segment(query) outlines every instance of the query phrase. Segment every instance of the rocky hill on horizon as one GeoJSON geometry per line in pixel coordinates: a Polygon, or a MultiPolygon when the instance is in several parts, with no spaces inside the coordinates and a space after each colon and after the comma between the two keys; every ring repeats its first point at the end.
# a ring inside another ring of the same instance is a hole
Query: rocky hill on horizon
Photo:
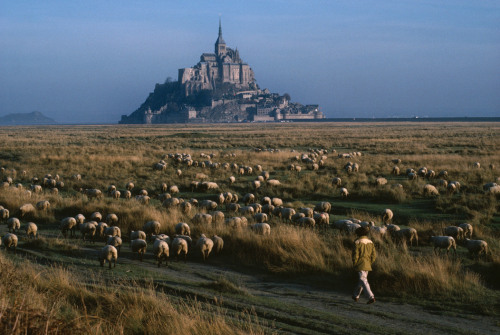
{"type": "Polygon", "coordinates": [[[35,111],[28,113],[14,113],[8,114],[4,116],[0,116],[0,125],[41,125],[58,124],[55,120],[44,115],[41,112],[35,111]]]}

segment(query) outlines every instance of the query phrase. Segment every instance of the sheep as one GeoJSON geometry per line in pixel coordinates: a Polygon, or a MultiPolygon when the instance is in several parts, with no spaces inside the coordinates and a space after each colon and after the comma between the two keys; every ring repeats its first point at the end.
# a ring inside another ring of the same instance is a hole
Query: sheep
{"type": "Polygon", "coordinates": [[[161,227],[161,223],[158,221],[153,220],[146,222],[143,226],[143,231],[145,232],[146,236],[150,237],[153,235],[158,235],[160,232],[161,227]]]}
{"type": "Polygon", "coordinates": [[[424,196],[435,196],[439,195],[439,191],[436,188],[436,187],[430,184],[426,184],[425,186],[424,184],[423,192],[424,196]]]}
{"type": "Polygon", "coordinates": [[[147,249],[147,243],[145,240],[141,239],[135,239],[131,241],[130,245],[132,252],[137,252],[140,260],[142,263],[143,257],[147,249]]]}
{"type": "Polygon", "coordinates": [[[75,233],[75,229],[77,229],[77,221],[75,218],[71,217],[67,217],[61,220],[60,228],[62,233],[65,238],[67,237],[67,232],[69,229],[70,233],[70,237],[74,237],[75,233]]]}
{"type": "Polygon", "coordinates": [[[98,199],[102,198],[102,191],[98,189],[85,189],[85,195],[90,199],[98,199]]]}
{"type": "Polygon", "coordinates": [[[116,214],[112,213],[106,216],[106,222],[111,225],[116,225],[118,222],[118,216],[116,214]]]}
{"type": "Polygon", "coordinates": [[[23,218],[29,215],[33,215],[35,212],[35,208],[31,203],[28,203],[21,205],[18,210],[19,216],[19,217],[23,218]]]}
{"type": "Polygon", "coordinates": [[[90,217],[90,220],[95,221],[102,221],[102,214],[99,212],[93,212],[90,217]]]}
{"type": "Polygon", "coordinates": [[[234,176],[230,176],[228,179],[229,183],[232,184],[236,181],[236,178],[234,176]]]}
{"type": "Polygon", "coordinates": [[[386,185],[387,183],[387,179],[382,177],[380,177],[376,179],[376,185],[379,186],[386,185]]]}
{"type": "Polygon", "coordinates": [[[42,186],[40,185],[32,185],[30,186],[31,190],[32,191],[34,192],[32,193],[41,193],[42,191],[42,186]]]}
{"type": "Polygon", "coordinates": [[[415,172],[411,172],[407,174],[407,175],[408,180],[415,181],[413,180],[417,180],[418,176],[415,172]]]}
{"type": "Polygon", "coordinates": [[[480,162],[474,162],[473,164],[473,168],[479,169],[481,167],[480,162]]]}
{"type": "Polygon", "coordinates": [[[448,183],[447,189],[447,193],[450,194],[454,194],[457,189],[456,184],[449,182],[451,183],[448,183]]]}
{"type": "Polygon", "coordinates": [[[105,227],[104,235],[111,236],[117,236],[121,237],[121,231],[119,227],[115,226],[111,226],[106,228],[105,227]]]}
{"type": "Polygon", "coordinates": [[[214,201],[206,199],[207,200],[203,200],[199,203],[199,207],[200,209],[208,211],[217,209],[218,204],[214,201]]]}
{"type": "Polygon", "coordinates": [[[106,243],[107,245],[111,245],[118,249],[118,253],[120,253],[121,249],[122,241],[121,237],[117,236],[109,236],[106,243]]]}
{"type": "Polygon", "coordinates": [[[497,186],[493,186],[488,189],[486,193],[493,194],[500,194],[500,185],[495,185],[497,186]]]}
{"type": "Polygon", "coordinates": [[[8,233],[3,236],[1,241],[5,249],[8,250],[12,248],[15,252],[17,247],[18,242],[18,238],[15,234],[11,233],[8,233]]]}
{"type": "Polygon", "coordinates": [[[135,239],[141,239],[146,240],[146,238],[147,236],[145,232],[141,230],[136,230],[138,231],[131,231],[130,234],[130,241],[134,240],[135,239]]]}
{"type": "Polygon", "coordinates": [[[392,172],[390,172],[394,175],[399,175],[400,173],[400,168],[397,166],[395,166],[392,168],[392,172]]]}
{"type": "Polygon", "coordinates": [[[176,207],[179,206],[180,202],[181,201],[177,198],[168,198],[163,201],[162,206],[166,208],[167,209],[171,209],[176,207]]]}
{"type": "Polygon", "coordinates": [[[316,223],[314,219],[306,216],[307,217],[303,217],[298,220],[298,225],[305,227],[309,227],[314,228],[316,223]]]}
{"type": "Polygon", "coordinates": [[[256,223],[250,226],[251,230],[252,230],[258,234],[263,235],[270,235],[271,228],[269,224],[265,223],[256,223]]]}
{"type": "Polygon", "coordinates": [[[254,220],[257,222],[268,222],[268,215],[265,213],[256,213],[254,216],[254,220]]]}
{"type": "Polygon", "coordinates": [[[244,203],[244,204],[248,206],[248,204],[256,202],[255,201],[255,195],[251,193],[248,193],[243,196],[242,200],[244,203]]]}
{"type": "Polygon", "coordinates": [[[305,217],[305,214],[303,213],[296,213],[292,215],[291,220],[292,223],[298,223],[298,222],[300,219],[305,217]]]}
{"type": "Polygon", "coordinates": [[[175,229],[175,233],[179,235],[190,235],[190,228],[188,224],[186,223],[181,222],[177,224],[176,223],[175,229]]]}
{"type": "Polygon", "coordinates": [[[401,229],[398,225],[392,224],[384,224],[387,229],[387,230],[391,236],[393,236],[395,232],[400,230],[401,229]]]}
{"type": "Polygon", "coordinates": [[[361,225],[357,223],[349,222],[348,222],[342,227],[341,231],[348,234],[353,234],[357,228],[361,227],[361,225]]]}
{"type": "Polygon", "coordinates": [[[347,198],[347,197],[349,193],[347,189],[345,188],[341,188],[340,190],[340,194],[341,198],[347,198]]]}
{"type": "Polygon", "coordinates": [[[333,223],[333,228],[336,229],[342,230],[344,226],[348,223],[352,223],[352,221],[345,219],[341,219],[343,220],[338,220],[334,222],[333,223]]]}
{"type": "Polygon", "coordinates": [[[332,186],[337,186],[337,187],[341,186],[342,183],[341,178],[337,177],[334,177],[332,180],[332,186]]]}
{"type": "Polygon", "coordinates": [[[269,172],[265,171],[262,171],[260,175],[261,176],[265,179],[263,180],[266,181],[268,180],[270,176],[269,172]]]}
{"type": "Polygon", "coordinates": [[[313,218],[318,226],[328,227],[330,218],[329,214],[325,212],[320,212],[322,213],[314,213],[313,218]]]}
{"type": "Polygon", "coordinates": [[[106,228],[108,228],[108,227],[107,223],[103,222],[99,222],[97,225],[96,233],[97,237],[102,238],[106,237],[104,233],[106,228]]]}
{"type": "Polygon", "coordinates": [[[192,222],[198,224],[203,224],[210,225],[212,222],[212,215],[208,214],[201,213],[197,213],[192,219],[192,222]]]}
{"type": "Polygon", "coordinates": [[[214,182],[209,182],[205,181],[207,182],[202,182],[200,187],[202,191],[217,190],[219,188],[218,184],[214,182]]]}
{"type": "Polygon", "coordinates": [[[244,216],[245,215],[253,216],[255,212],[254,208],[251,206],[245,206],[240,208],[240,214],[244,216]]]}
{"type": "Polygon", "coordinates": [[[109,185],[107,190],[108,194],[110,194],[111,195],[113,191],[117,190],[116,189],[116,186],[112,184],[110,185],[109,185]]]}
{"type": "Polygon", "coordinates": [[[263,212],[262,211],[262,205],[257,203],[253,203],[253,204],[248,205],[253,208],[255,214],[263,212]]]}
{"type": "Polygon", "coordinates": [[[168,267],[169,247],[168,243],[164,240],[159,239],[155,239],[154,243],[153,244],[153,254],[157,260],[159,268],[161,265],[162,259],[165,259],[166,267],[168,267]]]}
{"type": "Polygon", "coordinates": [[[196,244],[196,248],[199,249],[203,259],[205,262],[208,258],[210,253],[211,253],[214,243],[210,238],[208,238],[203,234],[202,233],[199,239],[198,239],[196,244]]]}
{"type": "Polygon", "coordinates": [[[372,226],[371,225],[370,230],[373,236],[374,235],[379,236],[382,238],[384,238],[387,232],[387,226],[372,226]]]}
{"type": "Polygon", "coordinates": [[[275,197],[271,199],[271,204],[276,207],[284,205],[283,204],[283,203],[282,199],[275,197]]]}
{"type": "Polygon", "coordinates": [[[169,187],[169,193],[172,194],[178,194],[180,192],[178,186],[174,185],[173,185],[169,187]]]}
{"type": "Polygon", "coordinates": [[[280,210],[279,214],[281,218],[282,221],[287,222],[291,222],[291,219],[294,214],[296,214],[296,213],[295,209],[291,208],[280,208],[280,210]]]}
{"type": "Polygon", "coordinates": [[[172,254],[176,256],[177,261],[179,256],[182,252],[184,257],[184,261],[186,261],[186,259],[188,251],[188,241],[184,238],[179,236],[175,236],[172,242],[171,248],[172,250],[172,254]]]}
{"type": "Polygon", "coordinates": [[[382,219],[384,223],[386,223],[390,222],[393,218],[393,213],[391,209],[384,209],[384,211],[382,213],[382,219]]]}
{"type": "Polygon", "coordinates": [[[493,182],[489,182],[491,183],[487,183],[483,185],[483,189],[484,191],[488,191],[491,187],[495,187],[498,186],[497,183],[493,182]]]}
{"type": "Polygon", "coordinates": [[[35,240],[38,236],[37,232],[38,230],[38,228],[36,224],[32,222],[28,222],[26,225],[25,230],[26,234],[28,237],[29,238],[33,237],[35,240]]]}
{"type": "Polygon", "coordinates": [[[85,222],[85,223],[81,225],[80,229],[83,241],[84,240],[85,242],[86,237],[89,237],[92,243],[94,243],[94,240],[97,227],[97,222],[93,221],[88,221],[90,222],[85,222]]]}
{"type": "Polygon", "coordinates": [[[49,201],[45,200],[44,200],[37,202],[35,206],[37,210],[42,211],[46,211],[50,208],[50,204],[49,201]]]}
{"type": "Polygon", "coordinates": [[[127,189],[125,190],[131,191],[132,191],[132,190],[135,186],[133,182],[128,182],[125,187],[127,189]]]}
{"type": "Polygon", "coordinates": [[[241,206],[239,204],[235,203],[231,203],[227,205],[227,211],[230,212],[236,212],[240,210],[241,206]]]}
{"type": "Polygon", "coordinates": [[[127,199],[131,199],[132,194],[130,190],[126,190],[124,193],[124,198],[127,199]]]}
{"type": "Polygon", "coordinates": [[[409,241],[411,246],[413,246],[413,240],[417,241],[416,242],[417,247],[418,245],[418,235],[417,231],[413,228],[409,228],[400,229],[399,231],[395,231],[393,235],[396,239],[402,242],[407,240],[409,241]]]}
{"type": "Polygon", "coordinates": [[[216,211],[212,213],[212,221],[216,224],[223,224],[225,219],[225,216],[223,212],[221,211],[216,211]]]}
{"type": "Polygon", "coordinates": [[[434,252],[437,254],[440,249],[446,249],[448,255],[448,253],[450,248],[454,249],[455,256],[456,254],[456,243],[454,238],[450,236],[432,236],[430,237],[430,241],[434,246],[434,252]]]}
{"type": "Polygon", "coordinates": [[[362,221],[358,223],[362,227],[366,227],[370,228],[376,225],[375,224],[373,221],[362,221]]]}
{"type": "Polygon", "coordinates": [[[401,159],[397,158],[399,159],[392,159],[391,163],[392,162],[394,164],[400,164],[401,163],[401,159]]]}
{"type": "Polygon", "coordinates": [[[428,170],[425,176],[428,179],[435,178],[436,174],[435,171],[431,170],[428,170]]]}
{"type": "Polygon", "coordinates": [[[464,234],[464,238],[465,237],[470,239],[472,236],[473,231],[473,227],[471,224],[467,223],[461,223],[463,224],[459,224],[458,227],[462,228],[464,234]]]}
{"type": "Polygon", "coordinates": [[[463,244],[465,248],[467,248],[471,256],[476,256],[479,258],[480,255],[483,254],[486,256],[488,252],[488,246],[486,241],[482,240],[471,240],[467,238],[466,237],[463,244]]]}
{"type": "Polygon", "coordinates": [[[280,181],[276,179],[268,179],[266,182],[267,185],[271,187],[276,187],[281,185],[280,181]]]}
{"type": "Polygon", "coordinates": [[[117,190],[115,190],[111,192],[111,197],[114,199],[119,199],[121,196],[121,192],[117,190]]]}
{"type": "Polygon", "coordinates": [[[303,209],[302,207],[298,209],[298,212],[304,213],[305,216],[311,218],[313,217],[314,211],[313,209],[308,207],[304,208],[303,209]]]}
{"type": "Polygon", "coordinates": [[[316,204],[314,208],[314,211],[319,212],[323,212],[330,213],[331,209],[331,203],[324,201],[316,204]]]}
{"type": "Polygon", "coordinates": [[[99,260],[101,267],[103,267],[106,260],[109,264],[109,269],[111,269],[111,264],[113,261],[113,267],[116,267],[116,261],[118,256],[118,252],[116,248],[114,246],[110,245],[105,245],[99,252],[99,260]]]}
{"type": "Polygon", "coordinates": [[[461,227],[453,226],[447,226],[449,227],[445,227],[443,231],[445,236],[450,236],[454,238],[456,240],[462,240],[464,237],[464,232],[462,228],[461,227]]]}
{"type": "Polygon", "coordinates": [[[7,220],[7,225],[9,232],[16,233],[20,228],[20,221],[18,218],[12,217],[7,220]]]}

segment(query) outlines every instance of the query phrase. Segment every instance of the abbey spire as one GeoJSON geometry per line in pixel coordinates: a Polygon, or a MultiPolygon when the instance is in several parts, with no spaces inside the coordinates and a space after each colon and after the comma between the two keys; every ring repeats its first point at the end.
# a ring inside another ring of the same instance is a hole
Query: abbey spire
{"type": "Polygon", "coordinates": [[[219,31],[218,38],[215,44],[215,54],[220,58],[222,58],[226,53],[226,44],[222,36],[221,20],[219,17],[219,31]]]}

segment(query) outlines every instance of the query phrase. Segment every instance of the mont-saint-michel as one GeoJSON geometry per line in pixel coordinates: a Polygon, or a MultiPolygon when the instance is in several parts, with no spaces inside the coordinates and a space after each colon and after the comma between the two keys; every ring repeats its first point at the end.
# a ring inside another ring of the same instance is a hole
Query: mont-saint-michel
{"type": "Polygon", "coordinates": [[[268,89],[260,89],[256,81],[252,68],[242,60],[238,50],[227,47],[222,35],[221,23],[219,20],[219,31],[214,53],[204,53],[200,56],[200,60],[194,67],[178,69],[178,81],[167,80],[164,84],[156,84],[154,91],[138,109],[128,116],[124,114],[119,123],[126,124],[190,123],[232,122],[298,120],[311,120],[325,118],[318,105],[303,105],[292,101],[288,94],[271,93],[268,89]]]}

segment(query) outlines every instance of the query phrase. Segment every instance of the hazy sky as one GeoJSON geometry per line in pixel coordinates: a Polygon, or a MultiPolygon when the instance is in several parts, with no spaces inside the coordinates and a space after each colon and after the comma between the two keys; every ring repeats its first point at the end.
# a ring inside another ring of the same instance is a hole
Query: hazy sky
{"type": "Polygon", "coordinates": [[[327,117],[490,116],[500,116],[500,1],[403,0],[307,1],[290,0],[212,1],[14,1],[0,0],[0,116],[11,113],[39,111],[59,122],[117,122],[122,114],[130,114],[141,105],[157,83],[163,83],[168,76],[177,79],[178,68],[194,66],[203,52],[212,52],[217,38],[219,14],[222,18],[223,35],[227,45],[239,49],[241,58],[253,68],[259,86],[281,94],[289,93],[294,101],[306,104],[319,104],[327,117]]]}

